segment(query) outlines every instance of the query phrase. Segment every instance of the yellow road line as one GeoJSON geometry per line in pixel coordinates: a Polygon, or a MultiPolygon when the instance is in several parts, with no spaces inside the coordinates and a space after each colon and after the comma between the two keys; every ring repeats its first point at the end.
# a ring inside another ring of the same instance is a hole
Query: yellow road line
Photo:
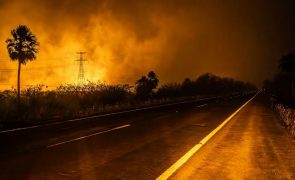
{"type": "Polygon", "coordinates": [[[165,180],[167,179],[173,174],[183,165],[202,147],[205,144],[220,130],[239,112],[240,111],[251,101],[259,94],[261,90],[256,94],[233,113],[217,127],[204,138],[197,144],[192,148],[184,155],[171,166],[159,176],[156,180],[165,180]]]}

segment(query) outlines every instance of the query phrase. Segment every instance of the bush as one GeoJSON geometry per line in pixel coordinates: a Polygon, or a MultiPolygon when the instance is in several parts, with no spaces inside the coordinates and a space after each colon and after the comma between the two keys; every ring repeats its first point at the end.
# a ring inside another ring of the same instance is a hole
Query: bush
{"type": "Polygon", "coordinates": [[[181,84],[175,83],[169,83],[171,84],[166,84],[162,86],[158,89],[157,94],[156,94],[158,98],[165,97],[171,98],[180,97],[184,95],[181,88],[181,84]]]}
{"type": "Polygon", "coordinates": [[[294,139],[295,139],[295,110],[287,107],[281,104],[276,104],[274,107],[276,112],[277,112],[283,124],[288,130],[294,139]]]}
{"type": "Polygon", "coordinates": [[[17,106],[16,91],[6,90],[2,92],[0,92],[0,123],[2,123],[8,120],[8,119],[12,121],[16,121],[17,117],[17,106]]]}
{"type": "Polygon", "coordinates": [[[90,83],[84,86],[66,85],[60,86],[54,91],[43,91],[43,85],[32,86],[22,91],[21,96],[20,109],[17,108],[16,93],[15,91],[3,91],[0,95],[0,116],[2,122],[18,120],[27,121],[34,121],[55,118],[71,118],[71,117],[87,115],[91,112],[100,111],[99,109],[109,105],[123,104],[132,99],[132,94],[128,85],[111,85],[90,83]]]}

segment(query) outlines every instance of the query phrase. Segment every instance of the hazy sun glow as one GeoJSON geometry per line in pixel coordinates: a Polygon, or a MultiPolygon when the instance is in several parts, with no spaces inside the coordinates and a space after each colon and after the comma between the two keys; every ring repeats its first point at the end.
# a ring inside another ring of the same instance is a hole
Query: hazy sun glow
{"type": "Polygon", "coordinates": [[[36,61],[28,63],[22,70],[22,85],[44,84],[53,87],[63,83],[77,83],[78,64],[75,60],[80,57],[75,52],[86,51],[85,76],[87,80],[95,82],[99,81],[110,83],[133,83],[137,78],[151,70],[154,70],[159,75],[161,82],[181,81],[186,77],[194,78],[203,73],[210,72],[224,76],[229,76],[258,84],[265,78],[271,75],[276,68],[276,61],[282,54],[291,51],[293,40],[290,36],[294,27],[290,24],[293,16],[282,6],[290,6],[291,1],[287,1],[280,6],[273,2],[266,2],[273,4],[266,8],[264,2],[250,1],[241,2],[233,6],[225,2],[177,1],[128,1],[104,0],[96,2],[88,0],[83,1],[69,0],[59,1],[55,0],[43,1],[30,0],[26,1],[16,0],[6,1],[0,0],[0,89],[7,88],[16,85],[16,74],[17,64],[9,60],[4,42],[10,35],[10,30],[21,24],[27,25],[37,37],[40,43],[40,50],[36,61]],[[256,8],[248,12],[244,12],[245,6],[251,7],[254,2],[256,8]],[[282,18],[288,19],[282,22],[282,18]]]}

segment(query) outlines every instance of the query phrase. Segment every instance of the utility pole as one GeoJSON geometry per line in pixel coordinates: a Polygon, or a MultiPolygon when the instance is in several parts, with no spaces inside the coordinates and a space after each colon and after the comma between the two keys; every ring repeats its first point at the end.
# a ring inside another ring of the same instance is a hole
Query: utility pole
{"type": "Polygon", "coordinates": [[[78,52],[76,53],[80,55],[80,58],[77,60],[75,61],[79,61],[79,69],[77,83],[79,86],[84,85],[86,81],[85,79],[84,72],[85,74],[84,69],[83,62],[86,61],[88,61],[83,58],[84,53],[85,54],[87,53],[85,52],[78,52]]]}

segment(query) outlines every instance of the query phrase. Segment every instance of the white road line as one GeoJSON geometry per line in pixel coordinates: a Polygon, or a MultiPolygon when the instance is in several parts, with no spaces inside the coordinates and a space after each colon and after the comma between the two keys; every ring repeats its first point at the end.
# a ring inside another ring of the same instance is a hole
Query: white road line
{"type": "Polygon", "coordinates": [[[183,165],[202,147],[205,144],[220,130],[239,112],[240,111],[251,101],[261,92],[261,90],[256,94],[239,108],[233,113],[217,127],[204,138],[197,144],[192,148],[178,160],[171,166],[159,176],[156,180],[165,180],[167,179],[173,174],[183,165]]]}
{"type": "Polygon", "coordinates": [[[5,133],[13,132],[18,131],[30,129],[36,128],[41,126],[32,126],[30,127],[18,128],[6,130],[0,131],[0,134],[5,133]]]}
{"type": "Polygon", "coordinates": [[[196,108],[199,108],[207,106],[209,104],[204,104],[196,106],[196,108]]]}
{"type": "Polygon", "coordinates": [[[66,141],[61,142],[46,146],[48,147],[46,148],[49,148],[61,145],[68,143],[77,141],[88,138],[94,136],[101,134],[102,134],[113,131],[121,129],[128,127],[130,127],[130,124],[126,124],[126,125],[119,126],[108,130],[102,131],[92,134],[84,136],[82,136],[78,138],[73,139],[66,141]]]}
{"type": "Polygon", "coordinates": [[[33,129],[42,127],[46,127],[55,125],[64,124],[70,122],[82,121],[82,120],[98,118],[105,117],[113,115],[117,115],[131,112],[135,112],[144,110],[153,109],[161,107],[166,107],[175,105],[188,103],[200,101],[207,100],[215,98],[219,98],[221,96],[217,96],[217,97],[206,98],[193,100],[180,102],[167,104],[157,105],[149,107],[141,108],[134,109],[111,113],[99,115],[87,117],[79,118],[63,121],[50,123],[41,125],[37,125],[29,127],[19,128],[7,130],[0,131],[0,134],[12,132],[17,132],[17,131],[33,129]]]}

